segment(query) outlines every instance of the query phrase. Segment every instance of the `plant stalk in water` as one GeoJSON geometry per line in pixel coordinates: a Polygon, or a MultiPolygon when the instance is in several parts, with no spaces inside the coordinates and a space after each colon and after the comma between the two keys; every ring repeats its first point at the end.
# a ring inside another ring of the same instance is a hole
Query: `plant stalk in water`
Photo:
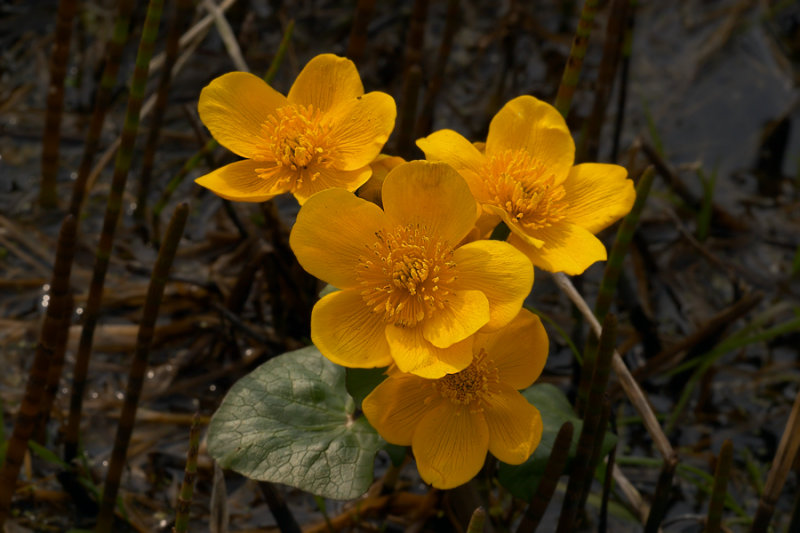
{"type": "Polygon", "coordinates": [[[95,327],[98,321],[104,283],[110,259],[115,230],[120,217],[123,195],[131,163],[148,72],[163,7],[163,0],[150,0],[148,7],[135,64],[120,146],[117,156],[99,242],[87,301],[73,376],[73,387],[71,395],[69,415],[65,438],[65,459],[68,463],[77,455],[81,412],[95,327]]]}
{"type": "Polygon", "coordinates": [[[132,360],[123,404],[113,448],[106,477],[100,511],[96,528],[97,533],[105,533],[111,531],[114,517],[114,507],[123,469],[125,464],[128,447],[133,430],[136,413],[144,381],[151,346],[155,329],[155,324],[170,269],[185,226],[189,211],[188,204],[182,203],[175,210],[167,229],[162,247],[159,252],[152,274],[141,318],[134,355],[132,360]]]}
{"type": "Polygon", "coordinates": [[[47,107],[45,119],[45,126],[42,145],[42,178],[40,188],[39,202],[42,207],[49,208],[57,207],[58,202],[57,181],[61,119],[63,114],[64,82],[66,75],[73,21],[77,8],[78,0],[60,0],[58,10],[53,49],[50,60],[50,80],[47,96],[47,107]]]}
{"type": "Polygon", "coordinates": [[[51,293],[34,357],[29,371],[29,375],[14,426],[12,435],[8,442],[0,475],[0,531],[11,512],[11,503],[20,469],[29,441],[33,435],[48,377],[50,362],[54,352],[59,328],[63,323],[68,306],[69,281],[76,236],[76,222],[74,217],[67,216],[60,229],[51,284],[51,293]]]}

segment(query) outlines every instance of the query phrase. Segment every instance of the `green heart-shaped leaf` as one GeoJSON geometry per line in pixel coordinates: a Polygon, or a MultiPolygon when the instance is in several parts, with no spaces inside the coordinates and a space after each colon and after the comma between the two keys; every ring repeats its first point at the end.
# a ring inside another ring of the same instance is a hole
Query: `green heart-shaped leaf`
{"type": "Polygon", "coordinates": [[[286,484],[320,496],[335,499],[350,499],[363,495],[373,480],[374,457],[383,442],[364,417],[353,418],[355,404],[345,389],[345,369],[330,362],[313,345],[271,359],[237,382],[228,393],[210,423],[208,434],[208,451],[222,466],[254,479],[286,484]]]}

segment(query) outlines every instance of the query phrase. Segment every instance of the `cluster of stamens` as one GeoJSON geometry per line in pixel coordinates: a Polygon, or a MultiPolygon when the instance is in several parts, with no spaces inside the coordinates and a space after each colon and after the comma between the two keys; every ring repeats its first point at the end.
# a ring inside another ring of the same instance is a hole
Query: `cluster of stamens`
{"type": "Polygon", "coordinates": [[[489,203],[503,209],[514,219],[523,226],[532,229],[541,229],[565,218],[566,203],[564,199],[566,193],[563,186],[555,183],[555,177],[537,160],[527,152],[520,150],[507,150],[489,157],[484,172],[489,203]]]}
{"type": "Polygon", "coordinates": [[[424,230],[417,225],[396,226],[392,231],[377,231],[376,240],[359,260],[358,275],[362,289],[361,294],[364,301],[372,311],[383,315],[385,321],[402,327],[412,327],[446,306],[448,297],[452,291],[449,286],[455,279],[455,265],[452,261],[453,251],[447,242],[426,235],[424,230]]]}
{"type": "Polygon", "coordinates": [[[469,406],[472,411],[481,411],[485,401],[499,382],[498,370],[482,348],[479,353],[468,367],[457,373],[449,374],[435,382],[436,389],[443,397],[458,405],[469,406]]]}
{"type": "Polygon", "coordinates": [[[259,152],[251,158],[256,161],[263,161],[274,166],[256,170],[260,177],[267,179],[277,179],[278,183],[290,181],[293,189],[301,187],[305,179],[315,181],[320,175],[319,168],[326,168],[333,165],[336,155],[330,135],[331,125],[324,120],[321,112],[310,105],[306,106],[290,104],[279,108],[261,125],[263,143],[259,152]]]}

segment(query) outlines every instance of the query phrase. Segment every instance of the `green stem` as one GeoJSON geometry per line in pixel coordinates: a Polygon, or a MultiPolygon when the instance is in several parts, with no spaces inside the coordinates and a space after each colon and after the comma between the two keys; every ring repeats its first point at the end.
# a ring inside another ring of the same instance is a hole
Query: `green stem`
{"type": "Polygon", "coordinates": [[[84,149],[77,176],[73,187],[69,210],[72,215],[79,219],[82,202],[86,194],[87,181],[91,171],[93,159],[100,142],[100,135],[106,114],[110,106],[113,90],[116,85],[122,51],[128,38],[131,14],[135,5],[134,0],[120,0],[111,42],[108,44],[105,65],[100,84],[95,95],[95,105],[84,143],[84,149]]]}
{"type": "Polygon", "coordinates": [[[595,0],[585,0],[569,55],[558,90],[555,102],[556,109],[566,118],[570,109],[575,89],[576,89],[588,45],[588,42],[599,1],[595,0]]]}
{"type": "Polygon", "coordinates": [[[174,533],[186,533],[188,529],[190,507],[193,496],[194,486],[197,475],[197,461],[201,433],[196,414],[192,422],[190,433],[189,446],[185,468],[184,477],[181,486],[178,498],[176,516],[175,520],[174,533]]]}

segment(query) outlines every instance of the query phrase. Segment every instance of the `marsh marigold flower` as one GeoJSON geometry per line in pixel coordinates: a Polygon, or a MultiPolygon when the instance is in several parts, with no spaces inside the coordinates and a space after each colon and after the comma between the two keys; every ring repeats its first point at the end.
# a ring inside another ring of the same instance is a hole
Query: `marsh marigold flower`
{"type": "Polygon", "coordinates": [[[532,454],[540,442],[543,428],[540,412],[517,391],[529,387],[542,372],[548,352],[548,339],[538,317],[524,309],[509,325],[493,333],[475,335],[473,362],[465,370],[433,380],[394,371],[363,400],[362,408],[371,425],[390,443],[411,446],[421,478],[435,487],[445,489],[463,484],[476,475],[483,465],[488,451],[498,459],[509,464],[521,464],[532,454]]]}
{"type": "Polygon", "coordinates": [[[220,144],[246,159],[225,166],[197,179],[197,183],[230,200],[260,202],[290,191],[301,204],[314,193],[327,188],[339,187],[352,191],[367,181],[371,174],[370,164],[380,152],[394,126],[396,107],[392,97],[382,92],[365,93],[358,72],[350,60],[330,54],[321,54],[312,59],[299,74],[287,96],[282,95],[257,76],[243,72],[232,72],[217,78],[201,91],[198,107],[200,118],[220,144]]]}
{"type": "Polygon", "coordinates": [[[319,299],[311,313],[311,338],[322,354],[337,364],[349,367],[383,367],[395,362],[399,370],[433,378],[464,369],[472,362],[472,334],[502,327],[516,316],[533,283],[533,268],[525,256],[505,242],[483,240],[459,245],[473,227],[478,215],[477,205],[465,181],[447,164],[418,161],[398,165],[386,176],[382,190],[383,209],[344,190],[331,188],[316,194],[302,206],[290,236],[290,244],[300,264],[313,275],[340,289],[319,299]]]}
{"type": "MultiPolygon", "coordinates": [[[[575,146],[565,121],[554,107],[531,96],[520,96],[507,103],[492,119],[483,152],[459,134],[451,130],[441,130],[416,141],[428,160],[445,161],[455,168],[467,181],[473,193],[487,215],[495,218],[489,228],[501,220],[510,228],[508,241],[528,256],[534,265],[549,271],[579,274],[595,262],[606,259],[606,248],[594,235],[626,214],[631,208],[635,198],[635,191],[624,167],[612,164],[588,163],[574,165],[575,146]]],[[[480,226],[487,227],[483,219],[480,226]]]]}

